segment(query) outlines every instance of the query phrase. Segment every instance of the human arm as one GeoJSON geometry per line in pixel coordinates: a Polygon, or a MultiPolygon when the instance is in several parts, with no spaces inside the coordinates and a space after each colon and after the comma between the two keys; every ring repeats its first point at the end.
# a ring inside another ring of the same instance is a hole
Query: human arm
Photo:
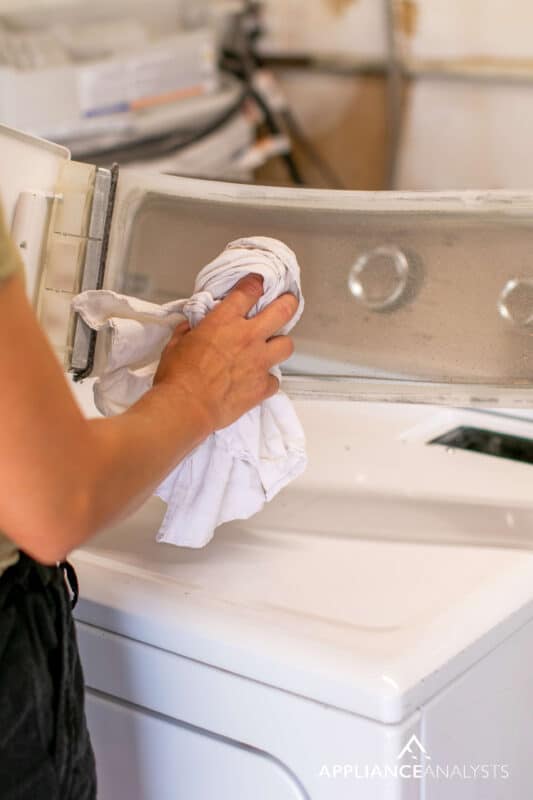
{"type": "Polygon", "coordinates": [[[273,365],[286,359],[293,350],[288,337],[270,338],[293,316],[298,302],[291,296],[283,296],[251,321],[244,318],[261,294],[261,282],[249,276],[192,332],[178,331],[163,355],[153,388],[124,414],[109,419],[85,420],[72,397],[60,367],[26,299],[22,280],[16,275],[0,285],[0,376],[3,388],[0,394],[0,528],[20,547],[39,560],[50,563],[60,559],[95,532],[134,509],[162,478],[212,431],[225,426],[278,390],[277,380],[268,373],[273,365]]]}

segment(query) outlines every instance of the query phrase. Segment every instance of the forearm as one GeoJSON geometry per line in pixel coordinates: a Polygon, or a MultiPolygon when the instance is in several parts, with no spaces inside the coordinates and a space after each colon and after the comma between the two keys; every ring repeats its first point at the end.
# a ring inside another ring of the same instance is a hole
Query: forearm
{"type": "Polygon", "coordinates": [[[12,489],[20,499],[9,505],[11,512],[5,516],[1,526],[20,547],[39,560],[49,563],[63,559],[68,553],[103,528],[134,511],[152,492],[170,470],[175,466],[211,432],[206,417],[187,394],[181,396],[170,387],[159,386],[152,389],[134,406],[122,415],[107,419],[86,420],[81,417],[71,420],[68,436],[62,436],[60,428],[48,431],[46,446],[41,447],[40,471],[25,475],[27,485],[12,489]]]}
{"type": "Polygon", "coordinates": [[[48,429],[46,446],[41,447],[40,471],[27,475],[28,484],[20,494],[20,502],[10,504],[11,511],[6,520],[5,530],[20,547],[39,560],[49,563],[63,559],[72,550],[103,528],[134,511],[152,492],[170,470],[175,466],[211,432],[205,415],[190,396],[185,393],[180,395],[175,389],[163,385],[155,387],[125,413],[114,418],[87,420],[73,412],[68,435],[64,435],[65,418],[55,431],[48,429]]]}
{"type": "Polygon", "coordinates": [[[278,390],[278,382],[268,370],[291,355],[293,346],[287,338],[275,336],[295,311],[296,298],[281,297],[252,321],[245,317],[260,296],[261,284],[247,278],[193,331],[184,335],[178,328],[162,356],[153,389],[123,415],[109,419],[86,421],[66,386],[63,373],[27,302],[22,281],[16,275],[0,286],[0,316],[3,325],[0,340],[0,362],[3,381],[0,399],[0,528],[19,547],[42,562],[55,562],[102,528],[133,510],[150,493],[170,470],[215,429],[225,427],[278,390]]]}
{"type": "Polygon", "coordinates": [[[212,432],[201,407],[186,393],[178,394],[174,388],[163,385],[157,385],[124,414],[108,419],[97,419],[89,421],[91,448],[88,475],[89,489],[94,498],[90,511],[88,528],[93,532],[134,511],[153,491],[166,475],[212,432]]]}
{"type": "Polygon", "coordinates": [[[61,369],[38,325],[25,297],[22,281],[17,276],[0,286],[0,315],[2,322],[0,341],[0,362],[4,377],[0,399],[0,528],[21,548],[39,560],[49,562],[58,560],[98,530],[138,505],[170,469],[210,432],[209,424],[191,397],[176,387],[163,383],[155,387],[124,415],[111,419],[88,421],[82,415],[66,385],[61,369]]]}

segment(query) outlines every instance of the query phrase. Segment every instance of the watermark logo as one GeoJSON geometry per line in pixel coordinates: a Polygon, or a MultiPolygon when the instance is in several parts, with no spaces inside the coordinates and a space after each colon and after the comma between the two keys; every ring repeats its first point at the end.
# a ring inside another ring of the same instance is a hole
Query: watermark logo
{"type": "Polygon", "coordinates": [[[402,760],[408,753],[412,759],[416,759],[422,757],[429,760],[431,759],[426,750],[416,735],[414,733],[397,757],[397,760],[402,760]]]}
{"type": "Polygon", "coordinates": [[[430,755],[427,749],[417,735],[413,734],[399,752],[391,763],[368,763],[322,764],[319,773],[319,777],[331,779],[380,780],[439,780],[499,780],[506,781],[510,776],[509,765],[501,763],[440,763],[430,755]]]}

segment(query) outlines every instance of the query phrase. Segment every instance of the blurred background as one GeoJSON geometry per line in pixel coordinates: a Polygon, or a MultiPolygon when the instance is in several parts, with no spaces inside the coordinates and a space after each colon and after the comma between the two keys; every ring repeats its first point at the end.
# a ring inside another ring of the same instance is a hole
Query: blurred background
{"type": "Polygon", "coordinates": [[[123,167],[230,180],[349,189],[392,189],[533,188],[533,35],[533,4],[527,0],[335,0],[59,0],[0,0],[0,122],[67,144],[76,159],[106,165],[116,161],[123,167]]]}

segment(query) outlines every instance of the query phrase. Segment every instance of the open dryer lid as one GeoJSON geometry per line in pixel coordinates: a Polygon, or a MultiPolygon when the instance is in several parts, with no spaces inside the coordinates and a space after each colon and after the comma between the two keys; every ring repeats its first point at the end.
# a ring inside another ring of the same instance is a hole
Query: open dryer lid
{"type": "MultiPolygon", "coordinates": [[[[87,288],[98,285],[103,271],[102,253],[113,182],[111,171],[72,161],[67,149],[0,124],[0,196],[12,234],[26,268],[26,286],[28,295],[55,350],[67,368],[71,366],[74,337],[79,324],[70,308],[71,300],[88,283],[87,288]]],[[[87,342],[90,338],[87,332],[80,330],[78,337],[83,334],[87,342]]]]}
{"type": "Polygon", "coordinates": [[[21,245],[20,200],[29,191],[50,192],[54,168],[58,176],[44,230],[34,299],[41,321],[68,367],[81,375],[90,374],[105,345],[105,333],[96,340],[70,312],[70,299],[79,289],[103,286],[158,302],[190,295],[196,273],[231,240],[246,235],[269,235],[283,240],[295,250],[301,266],[307,311],[295,331],[296,354],[285,366],[288,391],[350,398],[500,406],[533,406],[533,375],[529,355],[533,315],[533,192],[400,193],[309,190],[245,186],[123,171],[120,175],[68,160],[67,152],[39,140],[23,139],[28,154],[33,147],[32,160],[49,160],[47,179],[30,169],[29,155],[20,174],[6,165],[16,163],[21,137],[5,128],[0,129],[0,172],[9,178],[9,191],[1,190],[14,213],[13,232],[21,245]]]}
{"type": "Polygon", "coordinates": [[[58,176],[63,166],[70,158],[69,151],[65,148],[0,125],[0,196],[8,224],[11,228],[20,250],[26,269],[27,286],[29,295],[33,299],[42,257],[42,233],[49,223],[49,215],[58,184],[58,176]]]}
{"type": "Polygon", "coordinates": [[[86,350],[92,340],[89,333],[83,329],[70,308],[71,300],[80,290],[101,285],[104,265],[103,255],[114,184],[112,171],[72,161],[67,149],[0,124],[0,196],[13,237],[25,265],[27,293],[55,350],[67,368],[71,367],[74,338],[83,337],[86,350]]]}

